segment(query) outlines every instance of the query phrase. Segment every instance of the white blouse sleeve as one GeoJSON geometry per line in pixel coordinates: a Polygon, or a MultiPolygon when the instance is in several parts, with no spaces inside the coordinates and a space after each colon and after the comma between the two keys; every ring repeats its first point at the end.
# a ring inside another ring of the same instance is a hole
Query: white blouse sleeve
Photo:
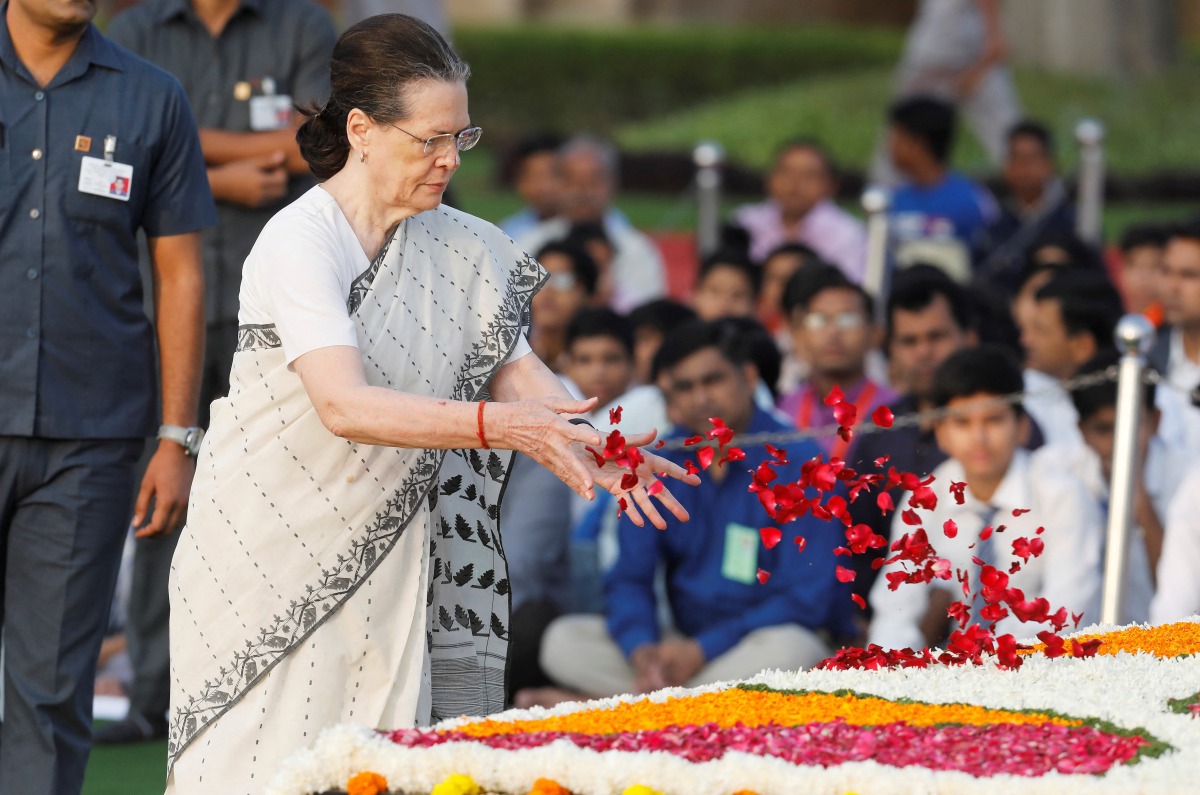
{"type": "Polygon", "coordinates": [[[265,230],[246,262],[246,277],[252,281],[248,295],[259,304],[263,312],[275,325],[289,366],[301,355],[319,348],[344,345],[358,348],[357,334],[347,306],[352,270],[337,241],[310,228],[306,229],[287,224],[278,224],[265,230]]]}

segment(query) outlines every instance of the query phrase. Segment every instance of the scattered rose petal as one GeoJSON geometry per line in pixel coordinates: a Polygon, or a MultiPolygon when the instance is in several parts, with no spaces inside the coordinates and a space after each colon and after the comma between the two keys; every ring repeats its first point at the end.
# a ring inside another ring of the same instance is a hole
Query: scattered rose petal
{"type": "Polygon", "coordinates": [[[886,406],[881,405],[876,409],[872,415],[872,420],[874,424],[882,428],[888,428],[892,427],[894,419],[893,412],[886,406]]]}
{"type": "Polygon", "coordinates": [[[952,539],[956,537],[958,532],[957,524],[951,519],[947,519],[943,526],[943,531],[946,537],[952,539]]]}
{"type": "Polygon", "coordinates": [[[837,565],[835,569],[835,576],[839,582],[846,583],[854,581],[857,575],[855,571],[840,565],[837,565]]]}
{"type": "Polygon", "coordinates": [[[860,609],[865,610],[866,608],[866,604],[865,600],[861,595],[856,593],[852,593],[851,598],[860,609]]]}
{"type": "Polygon", "coordinates": [[[610,424],[615,425],[619,424],[621,421],[622,411],[622,407],[618,405],[618,406],[609,410],[609,420],[610,424]]]}
{"type": "Polygon", "coordinates": [[[758,582],[765,585],[772,575],[767,571],[760,568],[757,571],[756,577],[758,582]]]}
{"type": "Polygon", "coordinates": [[[665,488],[664,484],[661,480],[655,479],[647,488],[647,494],[650,496],[654,496],[662,492],[665,488]]]}
{"type": "Polygon", "coordinates": [[[778,528],[772,527],[764,527],[760,529],[760,536],[763,544],[766,549],[771,549],[780,543],[782,537],[782,533],[778,528]]]}
{"type": "Polygon", "coordinates": [[[654,446],[654,449],[660,449],[666,445],[666,439],[659,439],[654,446]]]}
{"type": "Polygon", "coordinates": [[[715,452],[712,447],[705,447],[699,449],[697,452],[697,458],[702,469],[707,469],[712,463],[714,458],[715,452]]]}

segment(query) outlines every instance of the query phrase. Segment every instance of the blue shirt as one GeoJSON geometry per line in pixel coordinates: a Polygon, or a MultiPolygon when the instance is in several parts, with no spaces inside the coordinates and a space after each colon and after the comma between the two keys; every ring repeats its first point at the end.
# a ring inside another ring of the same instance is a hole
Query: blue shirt
{"type": "MultiPolygon", "coordinates": [[[[623,517],[619,529],[620,557],[605,577],[607,629],[627,657],[641,644],[659,642],[654,582],[660,561],[665,567],[667,594],[677,629],[699,642],[708,661],[733,648],[749,631],[790,623],[841,634],[850,630],[850,588],[836,580],[834,548],[846,543],[841,522],[825,522],[809,515],[780,527],[784,539],[770,550],[757,543],[757,567],[772,574],[765,584],[728,579],[722,572],[730,523],[757,530],[772,523],[755,494],[749,491],[754,469],[768,457],[763,446],[744,448],[747,460],[725,464],[726,478],[719,483],[706,478],[698,487],[679,486],[671,490],[692,518],[683,524],[664,512],[668,527],[660,532],[648,524],[640,529],[623,517]],[[807,538],[806,550],[798,552],[794,542],[797,535],[807,538]]],[[[798,480],[802,463],[821,453],[815,444],[806,441],[787,445],[789,464],[777,467],[778,483],[798,480]]],[[[746,433],[791,430],[766,413],[756,409],[746,433]]],[[[665,452],[669,459],[681,463],[694,455],[692,449],[665,452]]]]}
{"type": "Polygon", "coordinates": [[[904,241],[925,238],[958,238],[970,251],[976,245],[983,229],[999,214],[994,199],[985,189],[958,173],[949,171],[937,185],[927,187],[909,183],[899,188],[891,198],[892,234],[898,240],[904,241]]]}
{"type": "Polygon", "coordinates": [[[137,231],[156,237],[194,232],[216,221],[196,128],[182,88],[173,77],[105,39],[93,25],[87,28],[70,59],[45,87],[40,87],[16,54],[8,28],[6,4],[0,7],[0,198],[0,435],[67,439],[151,436],[156,424],[157,398],[152,327],[143,308],[142,283],[138,268],[137,231]],[[103,158],[105,136],[116,136],[115,161],[133,167],[128,202],[85,193],[78,189],[83,157],[103,158]]]}

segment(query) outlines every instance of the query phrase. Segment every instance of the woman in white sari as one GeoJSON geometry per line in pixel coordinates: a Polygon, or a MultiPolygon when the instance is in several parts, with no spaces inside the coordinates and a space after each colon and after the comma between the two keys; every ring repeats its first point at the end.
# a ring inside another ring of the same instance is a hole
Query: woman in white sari
{"type": "MultiPolygon", "coordinates": [[[[530,301],[547,273],[492,225],[439,205],[460,153],[479,139],[467,113],[466,66],[433,28],[403,15],[382,15],[347,29],[333,52],[331,97],[298,131],[301,150],[322,183],[270,220],[245,264],[240,307],[241,329],[228,398],[213,403],[211,428],[198,461],[186,528],[173,561],[171,636],[173,676],[168,792],[241,794],[261,791],[282,758],[313,741],[321,728],[348,721],[379,728],[403,727],[461,714],[483,714],[503,707],[509,592],[497,520],[512,450],[523,451],[588,499],[598,487],[620,494],[621,469],[597,466],[584,446],[603,444],[599,434],[579,416],[595,402],[573,400],[526,343],[530,301]]],[[[631,515],[665,526],[645,489],[656,471],[695,484],[680,468],[646,451],[638,485],[626,494],[631,515]]],[[[665,489],[656,498],[681,520],[687,514],[665,489]]],[[[651,442],[653,432],[629,437],[634,446],[651,442]]]]}

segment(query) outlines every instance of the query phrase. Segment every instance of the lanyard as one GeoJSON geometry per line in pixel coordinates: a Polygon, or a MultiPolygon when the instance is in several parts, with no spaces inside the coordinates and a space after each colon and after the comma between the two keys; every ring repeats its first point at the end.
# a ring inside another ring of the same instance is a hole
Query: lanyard
{"type": "MultiPolygon", "coordinates": [[[[811,386],[805,393],[797,410],[796,421],[797,428],[803,430],[812,427],[812,415],[816,398],[811,386]]],[[[877,387],[872,381],[867,380],[854,403],[856,411],[854,423],[852,428],[856,428],[862,422],[865,411],[869,406],[877,391],[877,387]]],[[[831,452],[831,457],[844,458],[851,443],[839,436],[835,439],[831,452]]]]}

